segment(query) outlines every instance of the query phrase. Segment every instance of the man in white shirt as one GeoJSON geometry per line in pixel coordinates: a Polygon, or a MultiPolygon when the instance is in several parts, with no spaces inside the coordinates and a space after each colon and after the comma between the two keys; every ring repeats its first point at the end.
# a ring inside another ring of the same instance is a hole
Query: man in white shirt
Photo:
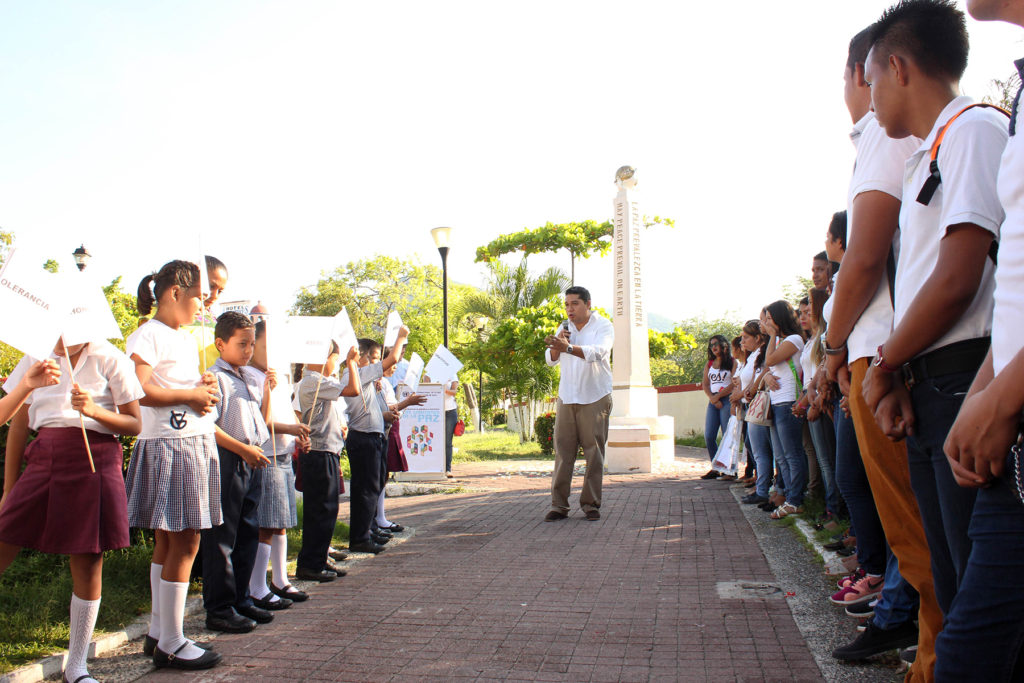
{"type": "Polygon", "coordinates": [[[871,91],[864,77],[864,64],[870,44],[870,26],[851,40],[844,82],[844,99],[855,125],[850,137],[858,153],[848,189],[848,244],[833,293],[825,346],[828,376],[836,380],[841,369],[849,367],[849,405],[859,448],[848,469],[859,468],[859,476],[846,478],[854,485],[870,484],[867,497],[844,491],[858,535],[858,553],[862,542],[871,542],[880,523],[884,533],[880,541],[882,554],[887,541],[892,551],[886,561],[885,588],[868,626],[853,642],[834,651],[833,656],[842,659],[859,659],[900,646],[914,639],[913,621],[916,614],[920,628],[917,638],[919,648],[911,673],[929,680],[934,663],[934,640],[942,625],[942,613],[934,596],[929,550],[910,479],[905,443],[892,441],[880,430],[861,393],[862,382],[877,348],[887,338],[892,327],[893,307],[889,282],[898,247],[898,220],[901,204],[903,174],[907,158],[920,146],[920,140],[911,136],[900,140],[888,137],[871,110],[871,91]],[[856,510],[863,503],[874,510],[856,510]]]}
{"type": "Polygon", "coordinates": [[[944,614],[948,614],[965,571],[971,546],[968,530],[975,497],[974,490],[958,487],[942,447],[971,383],[989,349],[994,285],[994,247],[1004,215],[995,192],[999,159],[1007,141],[1006,118],[993,109],[967,108],[973,101],[959,94],[959,81],[967,65],[968,41],[964,15],[951,4],[937,0],[906,0],[888,10],[874,27],[865,73],[878,121],[891,138],[914,136],[925,141],[906,162],[900,218],[900,253],[895,278],[894,329],[876,353],[876,359],[863,382],[863,393],[882,430],[894,439],[906,436],[911,480],[929,545],[936,598],[944,614]]]}
{"type": "MultiPolygon", "coordinates": [[[[1020,500],[1019,448],[1011,449],[1019,437],[1024,406],[1024,337],[1021,333],[1024,319],[1024,146],[1019,89],[1014,100],[1008,140],[998,169],[997,193],[1006,215],[1000,230],[999,264],[996,270],[991,348],[971,386],[944,446],[958,484],[978,489],[969,530],[972,545],[967,567],[943,630],[936,643],[936,676],[942,680],[1018,680],[1024,677],[1024,663],[1021,656],[1024,639],[1024,587],[1019,579],[1024,575],[1024,507],[1020,500]]],[[[978,20],[1002,20],[1024,27],[1024,0],[967,0],[968,11],[978,20]]],[[[1015,63],[1019,73],[1024,74],[1024,59],[1015,63]]]]}
{"type": "Polygon", "coordinates": [[[567,518],[570,509],[568,501],[575,460],[578,451],[581,447],[587,464],[580,504],[588,521],[597,521],[600,513],[604,458],[612,400],[612,378],[610,359],[614,338],[614,328],[609,320],[592,312],[590,292],[584,287],[574,286],[565,291],[565,308],[568,320],[556,335],[546,337],[546,361],[550,366],[560,365],[561,370],[554,436],[555,461],[552,485],[552,505],[544,521],[555,521],[567,518]]]}

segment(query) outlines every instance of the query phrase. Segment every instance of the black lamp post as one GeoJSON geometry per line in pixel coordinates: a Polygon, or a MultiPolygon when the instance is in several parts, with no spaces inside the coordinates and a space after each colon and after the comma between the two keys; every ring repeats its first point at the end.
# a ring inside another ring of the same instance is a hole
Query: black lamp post
{"type": "Polygon", "coordinates": [[[447,285],[447,259],[451,229],[450,227],[438,227],[431,230],[433,240],[441,256],[442,264],[442,272],[443,282],[442,286],[443,294],[443,343],[447,349],[449,345],[448,328],[448,308],[447,285]]]}
{"type": "Polygon", "coordinates": [[[84,246],[84,244],[74,250],[72,254],[77,267],[82,272],[86,267],[91,255],[84,246]]]}

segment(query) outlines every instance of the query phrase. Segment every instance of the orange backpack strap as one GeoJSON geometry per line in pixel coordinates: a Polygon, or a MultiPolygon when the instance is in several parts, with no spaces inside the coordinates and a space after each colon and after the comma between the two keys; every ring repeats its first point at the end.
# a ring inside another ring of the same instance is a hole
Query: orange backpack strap
{"type": "Polygon", "coordinates": [[[916,199],[918,203],[927,206],[941,183],[941,177],[938,165],[938,153],[947,131],[952,124],[960,115],[973,108],[993,108],[1010,118],[1010,113],[998,106],[985,103],[974,103],[957,112],[938,132],[930,148],[930,174],[921,189],[916,199]]]}

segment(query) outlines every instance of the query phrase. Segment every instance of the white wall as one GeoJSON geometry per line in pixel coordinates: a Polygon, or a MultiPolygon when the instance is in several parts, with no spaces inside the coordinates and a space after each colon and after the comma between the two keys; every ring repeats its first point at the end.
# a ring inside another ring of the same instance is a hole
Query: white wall
{"type": "Polygon", "coordinates": [[[708,403],[707,398],[703,391],[689,391],[666,393],[658,393],[658,414],[672,416],[675,422],[674,431],[676,437],[688,436],[692,431],[703,432],[706,410],[708,403]]]}

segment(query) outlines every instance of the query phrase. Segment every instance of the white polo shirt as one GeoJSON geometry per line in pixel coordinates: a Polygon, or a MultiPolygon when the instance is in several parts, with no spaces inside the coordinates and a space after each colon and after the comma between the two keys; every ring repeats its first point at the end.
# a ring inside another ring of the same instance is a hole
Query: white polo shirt
{"type": "MultiPolygon", "coordinates": [[[[998,195],[1006,214],[1001,230],[1001,240],[995,279],[994,308],[992,331],[993,368],[996,374],[1000,373],[1024,346],[1024,338],[1021,333],[1024,329],[1024,136],[1024,119],[1018,106],[1015,136],[1009,137],[1001,159],[998,178],[998,195]]],[[[1024,59],[1017,62],[1019,69],[1024,68],[1024,59]]]]}
{"type": "Polygon", "coordinates": [[[559,397],[564,404],[588,404],[596,402],[612,392],[612,374],[610,364],[611,351],[614,343],[614,328],[612,322],[597,314],[592,312],[586,325],[581,329],[577,329],[574,323],[569,322],[570,344],[581,349],[584,358],[562,352],[557,361],[552,361],[549,349],[545,351],[545,360],[549,366],[560,365],[561,369],[559,389],[559,397]]]}
{"type": "MultiPolygon", "coordinates": [[[[986,108],[971,109],[954,121],[946,133],[938,155],[938,162],[942,181],[927,207],[915,200],[930,174],[930,147],[939,129],[960,111],[973,102],[968,96],[954,98],[941,112],[928,136],[906,163],[903,187],[904,200],[900,214],[901,244],[897,270],[894,325],[898,325],[908,311],[919,291],[936,266],[941,242],[950,226],[962,223],[972,223],[991,233],[997,240],[1004,214],[996,192],[996,182],[1000,159],[1008,137],[1006,116],[986,108]]],[[[922,354],[957,342],[989,335],[992,328],[992,312],[995,268],[991,259],[986,258],[982,279],[975,297],[963,315],[948,332],[926,349],[922,354]]]]}
{"type": "MultiPolygon", "coordinates": [[[[856,162],[849,186],[847,203],[848,225],[847,249],[858,242],[853,200],[859,195],[871,191],[880,191],[901,200],[904,170],[907,160],[921,144],[920,139],[912,136],[899,140],[888,137],[877,121],[874,112],[869,112],[855,124],[850,137],[857,151],[856,162]]],[[[891,334],[893,319],[893,305],[889,290],[887,270],[883,270],[882,276],[871,299],[852,329],[847,340],[849,363],[865,357],[872,358],[878,348],[891,334]]],[[[898,229],[893,238],[894,254],[898,260],[900,235],[898,229]]],[[[843,272],[841,268],[836,288],[841,283],[843,272]]],[[[834,295],[826,305],[830,305],[834,295]]]]}

